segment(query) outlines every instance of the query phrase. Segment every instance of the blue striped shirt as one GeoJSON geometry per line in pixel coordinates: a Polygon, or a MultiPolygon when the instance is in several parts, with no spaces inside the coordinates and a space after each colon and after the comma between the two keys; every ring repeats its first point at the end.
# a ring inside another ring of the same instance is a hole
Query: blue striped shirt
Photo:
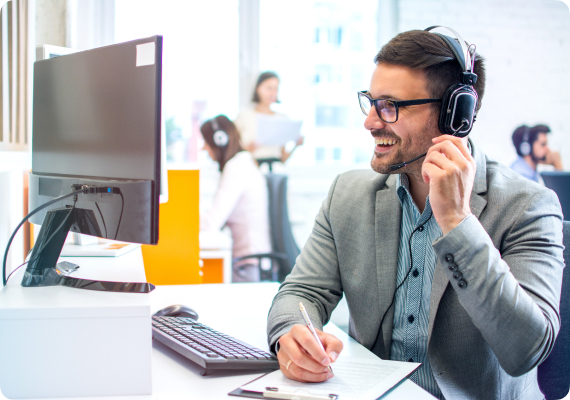
{"type": "Polygon", "coordinates": [[[398,260],[397,281],[398,285],[403,281],[410,267],[410,257],[413,256],[413,268],[402,286],[396,293],[391,352],[391,360],[419,362],[423,365],[409,378],[433,395],[441,399],[443,396],[433,376],[427,357],[428,339],[428,322],[432,281],[435,269],[436,259],[432,243],[443,234],[432,213],[428,195],[423,213],[421,215],[410,194],[408,176],[400,173],[397,180],[397,193],[402,206],[402,214],[398,260]],[[413,234],[411,246],[412,252],[411,256],[409,249],[409,239],[412,231],[427,220],[425,225],[413,234]]]}

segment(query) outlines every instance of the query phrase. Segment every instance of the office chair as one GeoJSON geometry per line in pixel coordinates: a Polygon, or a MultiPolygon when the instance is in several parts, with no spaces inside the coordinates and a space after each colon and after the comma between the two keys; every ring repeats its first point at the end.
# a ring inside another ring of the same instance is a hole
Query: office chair
{"type": "MultiPolygon", "coordinates": [[[[541,390],[545,396],[546,400],[558,400],[563,398],[569,393],[570,387],[570,278],[570,271],[566,270],[563,277],[560,306],[560,311],[561,327],[554,346],[550,355],[538,368],[538,382],[541,390]]],[[[563,256],[567,268],[570,263],[570,221],[563,221],[563,243],[565,247],[563,256]]]]}
{"type": "Polygon", "coordinates": [[[273,157],[271,158],[260,158],[256,159],[257,162],[260,167],[261,167],[262,164],[268,164],[268,167],[269,173],[272,173],[273,169],[272,170],[273,163],[281,162],[281,160],[277,158],[273,157]]]}
{"type": "Polygon", "coordinates": [[[288,214],[287,197],[287,175],[269,173],[266,176],[268,188],[269,202],[269,219],[273,253],[257,254],[249,255],[234,259],[234,263],[244,259],[255,258],[259,259],[268,258],[272,260],[272,266],[269,271],[261,270],[261,280],[267,280],[283,282],[288,274],[292,271],[296,259],[301,252],[294,239],[288,214]]]}
{"type": "Polygon", "coordinates": [[[564,220],[570,220],[570,172],[560,171],[549,171],[547,172],[541,172],[540,176],[541,175],[544,181],[545,186],[553,190],[558,196],[562,209],[564,220]]]}

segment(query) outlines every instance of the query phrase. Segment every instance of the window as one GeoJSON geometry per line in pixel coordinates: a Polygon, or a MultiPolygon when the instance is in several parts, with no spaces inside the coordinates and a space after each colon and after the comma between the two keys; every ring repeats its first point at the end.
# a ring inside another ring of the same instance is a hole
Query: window
{"type": "Polygon", "coordinates": [[[168,161],[178,163],[196,163],[201,140],[199,128],[204,119],[223,113],[233,120],[238,110],[239,55],[238,14],[238,0],[220,0],[213,2],[198,2],[183,0],[172,0],[161,2],[149,0],[121,0],[115,2],[115,42],[122,42],[159,34],[163,36],[163,116],[166,124],[168,161]]]}
{"type": "Polygon", "coordinates": [[[304,146],[295,151],[288,163],[289,167],[315,165],[325,160],[336,160],[350,167],[364,158],[350,155],[365,152],[372,154],[370,135],[363,128],[364,118],[358,106],[356,92],[367,88],[374,67],[373,58],[378,50],[377,35],[377,0],[362,0],[350,2],[339,0],[292,0],[288,2],[277,2],[270,0],[260,0],[260,71],[273,70],[280,76],[280,104],[273,108],[293,118],[303,120],[304,146]],[[327,149],[344,149],[343,154],[329,153],[325,158],[323,146],[325,142],[327,149]],[[291,29],[291,21],[295,21],[295,29],[291,29]]]}

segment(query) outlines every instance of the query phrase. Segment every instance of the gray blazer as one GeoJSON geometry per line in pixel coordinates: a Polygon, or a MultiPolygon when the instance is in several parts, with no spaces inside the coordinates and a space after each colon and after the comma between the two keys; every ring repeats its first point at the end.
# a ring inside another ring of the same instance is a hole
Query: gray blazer
{"type": "MultiPolygon", "coordinates": [[[[477,169],[470,200],[471,210],[476,218],[470,217],[453,230],[433,243],[437,259],[430,300],[428,358],[436,381],[446,399],[543,399],[537,381],[536,367],[549,355],[560,327],[559,306],[563,268],[562,221],[560,203],[553,192],[488,159],[480,150],[472,146],[477,169]],[[453,276],[455,268],[461,274],[457,280],[453,276]]],[[[315,324],[321,329],[344,294],[350,311],[349,335],[382,358],[389,359],[390,355],[394,308],[389,311],[383,325],[382,339],[375,343],[381,318],[392,299],[396,285],[397,262],[402,211],[397,197],[395,176],[378,174],[371,170],[356,170],[337,176],[317,216],[312,233],[296,262],[296,266],[281,287],[273,302],[268,318],[268,339],[271,346],[295,324],[302,322],[297,303],[302,300],[315,324]]]]}

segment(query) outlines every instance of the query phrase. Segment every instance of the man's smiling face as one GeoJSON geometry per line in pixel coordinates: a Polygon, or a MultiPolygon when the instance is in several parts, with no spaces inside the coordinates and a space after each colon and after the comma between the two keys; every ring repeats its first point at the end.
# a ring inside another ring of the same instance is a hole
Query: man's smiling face
{"type": "MultiPolygon", "coordinates": [[[[379,173],[393,173],[389,166],[408,161],[426,152],[432,144],[431,138],[441,135],[437,125],[437,114],[432,104],[424,104],[399,108],[397,121],[393,123],[386,123],[379,118],[376,109],[372,107],[364,123],[365,128],[370,131],[375,140],[374,154],[371,163],[372,169],[379,173]]],[[[375,99],[380,98],[398,101],[432,98],[426,90],[426,81],[422,70],[414,70],[404,66],[389,64],[380,62],[377,66],[373,74],[369,91],[369,95],[375,99]]],[[[407,173],[421,178],[421,171],[422,159],[400,169],[396,173],[407,173]]]]}

